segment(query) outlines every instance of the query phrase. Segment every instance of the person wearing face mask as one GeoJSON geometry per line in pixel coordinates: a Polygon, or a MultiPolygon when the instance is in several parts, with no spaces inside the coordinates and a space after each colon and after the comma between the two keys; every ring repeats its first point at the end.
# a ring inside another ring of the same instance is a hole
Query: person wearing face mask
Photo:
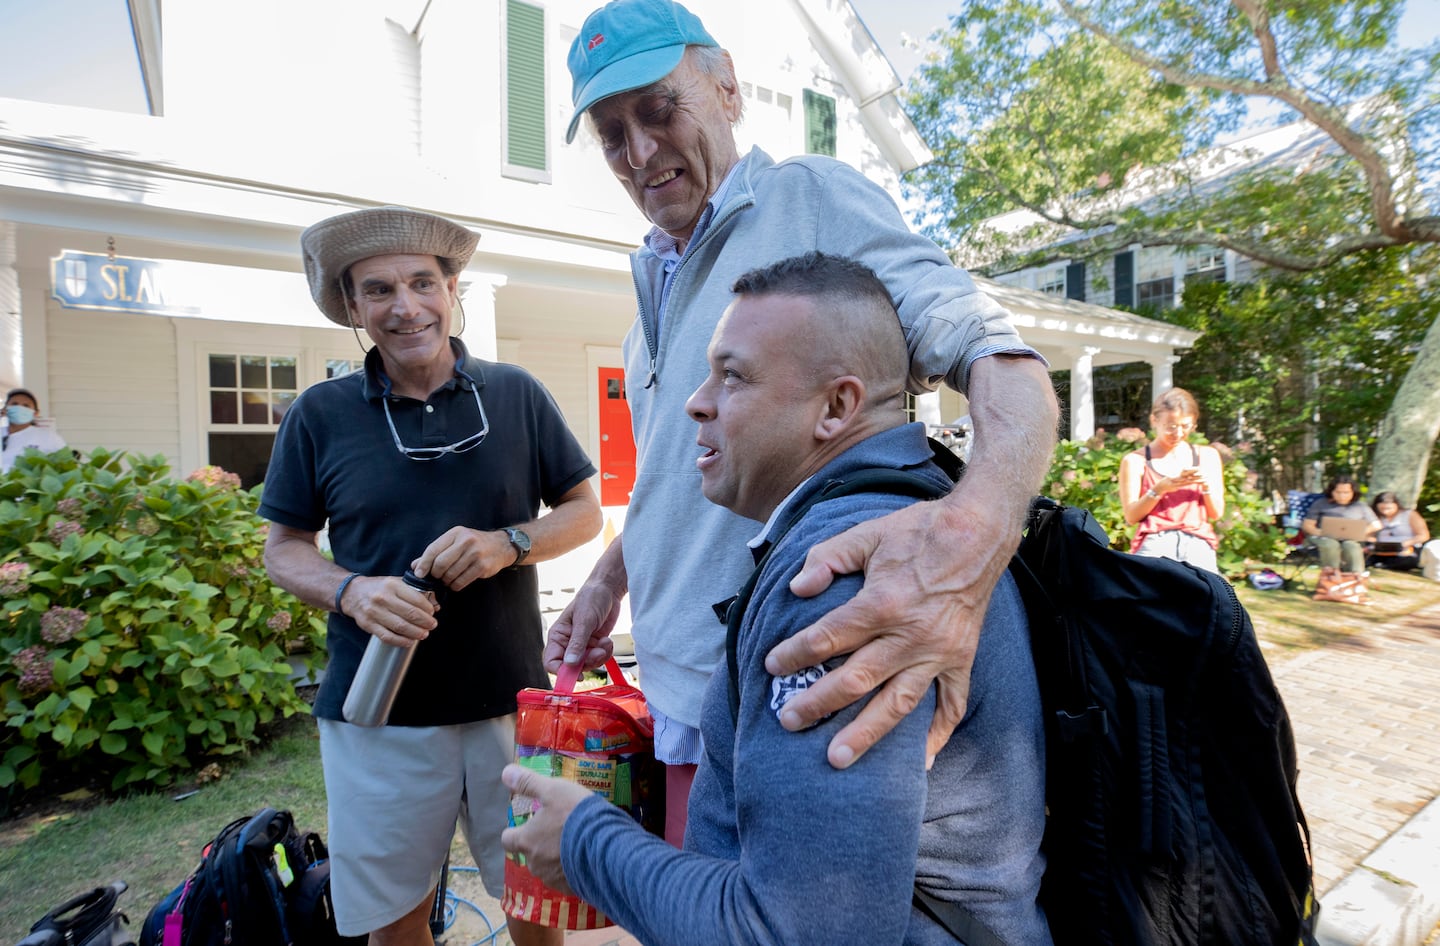
{"type": "Polygon", "coordinates": [[[38,400],[32,392],[23,388],[15,388],[7,392],[4,410],[7,426],[0,452],[0,472],[9,472],[22,452],[32,449],[45,454],[65,449],[67,445],[52,425],[39,419],[38,400]]]}
{"type": "Polygon", "coordinates": [[[1122,458],[1119,474],[1120,498],[1126,522],[1139,525],[1130,552],[1143,556],[1172,558],[1218,574],[1216,551],[1219,543],[1211,522],[1224,514],[1222,463],[1218,452],[1211,446],[1189,444],[1187,438],[1196,428],[1200,408],[1192,394],[1180,388],[1171,388],[1160,395],[1152,406],[1151,421],[1156,437],[1149,445],[1122,458]]]}

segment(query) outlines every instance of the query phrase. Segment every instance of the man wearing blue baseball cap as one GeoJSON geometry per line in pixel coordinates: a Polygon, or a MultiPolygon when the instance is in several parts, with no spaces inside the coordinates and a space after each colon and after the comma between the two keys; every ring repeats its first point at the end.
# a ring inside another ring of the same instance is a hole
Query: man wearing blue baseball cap
{"type": "Polygon", "coordinates": [[[865,588],[852,600],[773,649],[767,663],[770,673],[788,675],[848,653],[851,657],[785,706],[781,723],[796,731],[882,687],[856,719],[837,734],[827,749],[832,766],[848,767],[910,711],[938,676],[940,695],[927,749],[932,760],[964,714],[977,635],[992,591],[1017,546],[1028,505],[1050,461],[1058,413],[1046,366],[1018,337],[1006,311],[989,298],[930,241],[911,232],[888,195],[846,164],[814,155],[776,163],[758,148],[741,157],[732,131],[743,104],[731,59],[692,12],[672,0],[616,0],[590,14],[570,50],[574,111],[567,142],[585,119],[596,133],[607,164],[653,227],[632,258],[639,314],[625,341],[627,395],[636,434],[638,472],[623,537],[610,545],[576,598],[552,628],[545,657],[552,671],[564,660],[596,667],[611,650],[608,635],[627,591],[641,680],[656,719],[657,755],[670,765],[667,836],[677,843],[683,833],[684,799],[700,753],[698,726],[703,689],[722,652],[723,631],[710,606],[735,593],[754,564],[746,546],[754,525],[703,498],[686,400],[706,376],[706,349],[737,277],[755,268],[813,251],[855,259],[875,272],[895,300],[910,356],[909,388],[918,393],[944,382],[968,396],[976,438],[967,475],[950,497],[877,518],[814,548],[790,589],[803,598],[821,593],[835,576],[865,569],[865,588]]]}

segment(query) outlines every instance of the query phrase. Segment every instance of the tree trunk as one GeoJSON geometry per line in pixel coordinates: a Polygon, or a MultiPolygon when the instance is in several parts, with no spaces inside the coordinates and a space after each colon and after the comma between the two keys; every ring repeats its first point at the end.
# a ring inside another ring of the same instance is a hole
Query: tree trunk
{"type": "Polygon", "coordinates": [[[1383,490],[1395,490],[1403,507],[1413,507],[1425,480],[1429,458],[1440,427],[1440,318],[1428,328],[1417,353],[1415,360],[1396,393],[1381,428],[1382,433],[1374,455],[1371,495],[1383,490]]]}

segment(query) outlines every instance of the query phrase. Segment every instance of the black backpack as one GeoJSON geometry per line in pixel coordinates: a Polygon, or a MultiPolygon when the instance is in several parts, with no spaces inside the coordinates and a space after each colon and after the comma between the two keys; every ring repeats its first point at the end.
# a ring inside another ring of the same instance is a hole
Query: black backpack
{"type": "Polygon", "coordinates": [[[139,946],[328,946],[338,941],[328,890],[328,852],[319,834],[297,832],[290,812],[266,808],[254,815],[239,818],[224,827],[203,849],[201,862],[188,878],[151,910],[142,928],[139,946]]]}
{"type": "MultiPolygon", "coordinates": [[[[1057,946],[1314,946],[1319,905],[1314,896],[1308,829],[1295,791],[1297,773],[1292,729],[1245,610],[1224,578],[1174,561],[1134,556],[1111,549],[1106,534],[1086,511],[1037,497],[1010,570],[1025,602],[1046,725],[1047,817],[1043,845],[1047,863],[1040,896],[1057,946]]],[[[811,503],[857,492],[887,492],[932,498],[940,495],[925,478],[897,470],[867,470],[827,484],[811,503]]],[[[938,901],[916,888],[915,904],[970,946],[1001,946],[999,939],[958,904],[938,901]]],[[[763,560],[727,615],[732,709],[738,712],[734,638],[763,560]]]]}
{"type": "Polygon", "coordinates": [[[105,887],[98,887],[72,898],[48,913],[31,927],[30,933],[17,946],[133,946],[134,940],[125,929],[129,919],[118,908],[118,898],[128,889],[125,881],[116,881],[105,887]]]}

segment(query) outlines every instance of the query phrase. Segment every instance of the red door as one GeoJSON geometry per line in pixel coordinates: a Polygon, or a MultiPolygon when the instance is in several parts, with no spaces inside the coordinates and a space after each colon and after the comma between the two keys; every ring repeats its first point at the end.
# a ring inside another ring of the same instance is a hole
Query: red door
{"type": "Polygon", "coordinates": [[[601,476],[600,501],[603,506],[627,506],[635,479],[636,455],[631,419],[625,392],[624,372],[622,368],[602,367],[598,369],[599,403],[599,430],[600,450],[599,465],[601,476]]]}

